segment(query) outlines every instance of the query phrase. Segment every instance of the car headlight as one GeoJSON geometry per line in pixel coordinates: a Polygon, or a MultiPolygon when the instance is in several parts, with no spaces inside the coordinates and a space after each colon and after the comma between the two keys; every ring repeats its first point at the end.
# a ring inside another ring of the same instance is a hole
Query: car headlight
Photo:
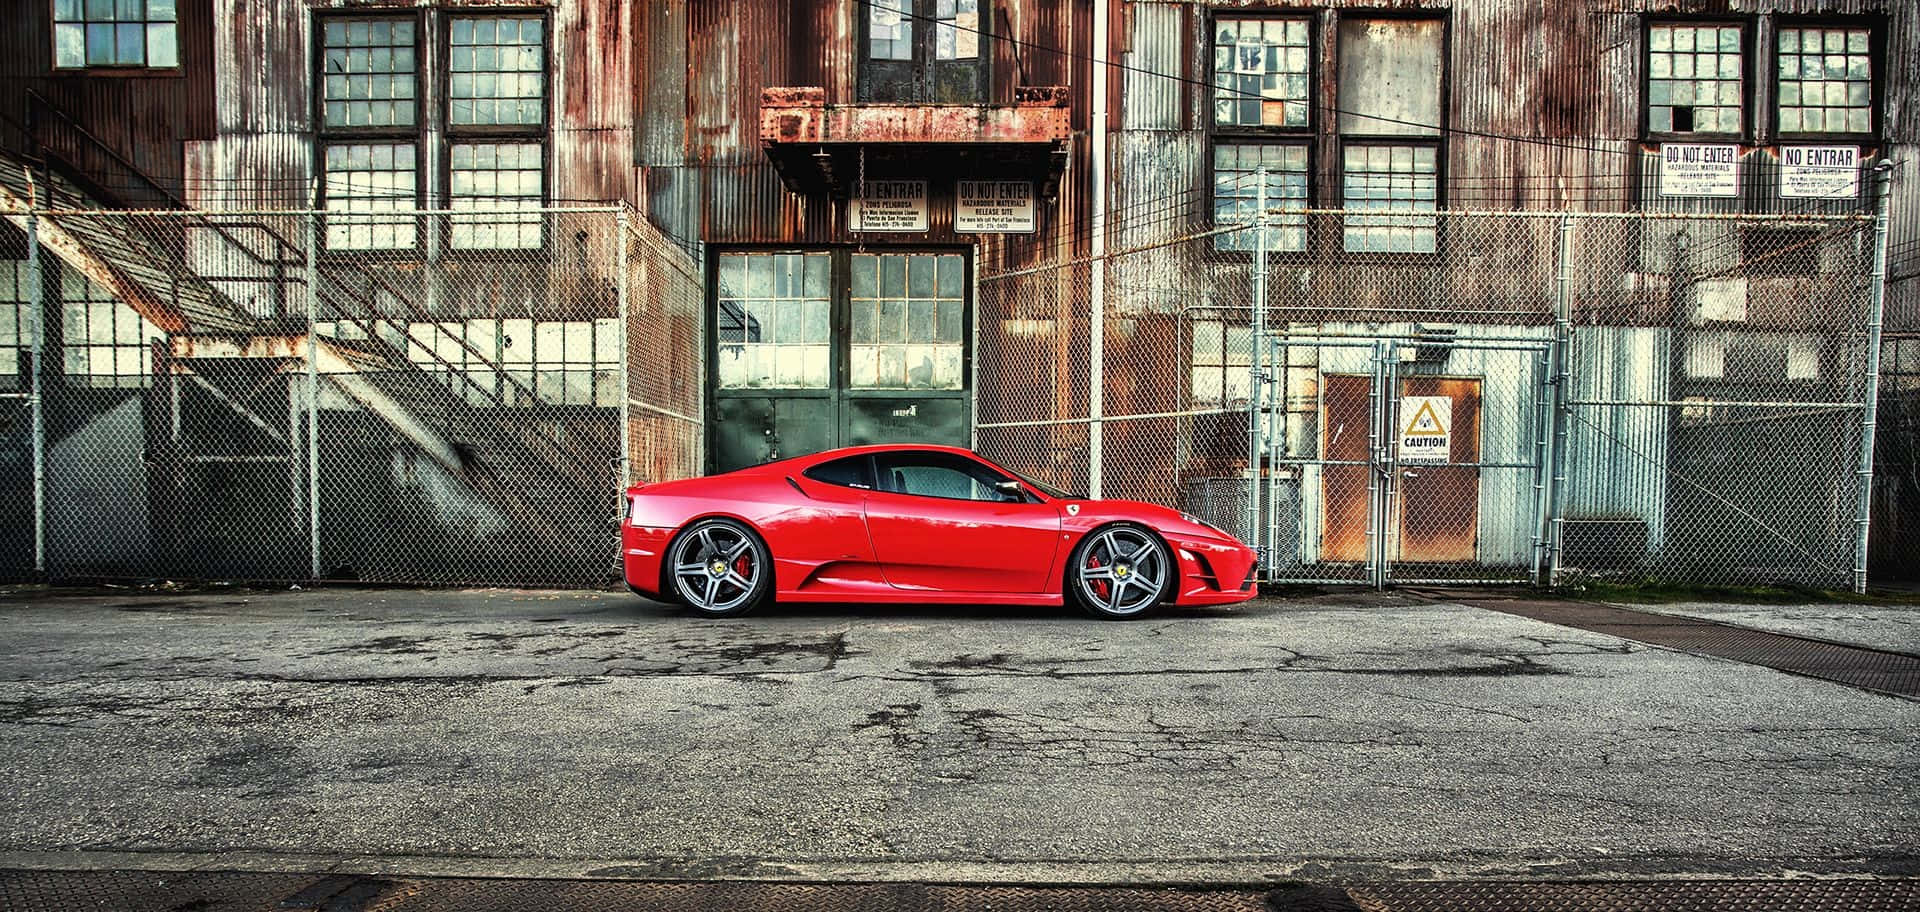
{"type": "Polygon", "coordinates": [[[1210,530],[1222,536],[1231,538],[1232,536],[1213,524],[1201,518],[1191,514],[1183,512],[1179,516],[1185,521],[1197,525],[1210,530]]]}

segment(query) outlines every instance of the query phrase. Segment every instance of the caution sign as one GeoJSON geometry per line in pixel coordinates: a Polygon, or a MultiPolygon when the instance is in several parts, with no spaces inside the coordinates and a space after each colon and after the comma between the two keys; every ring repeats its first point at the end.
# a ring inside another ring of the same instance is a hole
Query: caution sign
{"type": "Polygon", "coordinates": [[[1452,401],[1450,397],[1408,396],[1401,399],[1398,453],[1398,461],[1403,464],[1412,463],[1431,464],[1450,461],[1450,434],[1452,414],[1452,401]]]}

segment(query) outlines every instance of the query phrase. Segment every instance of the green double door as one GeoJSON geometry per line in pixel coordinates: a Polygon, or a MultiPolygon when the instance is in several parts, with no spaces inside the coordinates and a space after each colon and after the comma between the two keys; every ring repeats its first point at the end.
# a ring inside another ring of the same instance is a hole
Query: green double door
{"type": "Polygon", "coordinates": [[[836,249],[789,252],[727,252],[716,255],[709,324],[709,469],[719,472],[843,446],[895,442],[967,445],[970,425],[971,299],[967,255],[959,251],[864,252],[836,249]]]}

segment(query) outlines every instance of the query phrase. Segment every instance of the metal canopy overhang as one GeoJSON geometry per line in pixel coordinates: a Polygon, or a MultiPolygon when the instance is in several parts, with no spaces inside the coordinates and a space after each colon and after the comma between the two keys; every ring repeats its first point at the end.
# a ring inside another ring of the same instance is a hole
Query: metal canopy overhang
{"type": "Polygon", "coordinates": [[[869,172],[876,168],[897,177],[900,163],[909,161],[915,174],[942,172],[973,179],[1034,179],[1043,198],[1053,198],[1065,167],[1072,128],[1066,87],[1019,87],[1014,105],[895,104],[828,105],[823,87],[774,87],[763,90],[760,115],[761,143],[789,190],[798,193],[824,192],[845,199],[858,179],[863,152],[869,172]]]}

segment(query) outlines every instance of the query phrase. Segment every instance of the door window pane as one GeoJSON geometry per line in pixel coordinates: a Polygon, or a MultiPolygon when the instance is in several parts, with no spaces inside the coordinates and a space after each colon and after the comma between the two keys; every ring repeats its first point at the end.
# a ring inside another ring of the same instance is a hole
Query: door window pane
{"type": "Polygon", "coordinates": [[[449,82],[450,122],[456,125],[536,125],[544,122],[545,90],[543,20],[538,18],[454,17],[450,25],[449,82]]]}
{"type": "Polygon", "coordinates": [[[868,6],[868,24],[869,58],[875,60],[910,60],[912,56],[912,22],[908,14],[913,0],[871,0],[868,6]]]}
{"type": "Polygon", "coordinates": [[[882,487],[895,493],[922,496],[994,502],[1022,500],[1024,496],[1002,493],[994,484],[1005,479],[983,466],[960,457],[932,453],[884,458],[880,464],[883,475],[882,487]]]}
{"type": "Polygon", "coordinates": [[[723,388],[827,388],[830,377],[830,257],[825,254],[778,253],[774,254],[725,254],[720,256],[715,318],[719,385],[723,388]]]}
{"type": "Polygon", "coordinates": [[[328,18],[321,20],[323,46],[321,84],[324,124],[330,128],[412,126],[416,121],[416,23],[411,19],[356,19],[328,18]]]}
{"type": "Polygon", "coordinates": [[[849,347],[849,382],[854,389],[959,389],[963,387],[964,338],[964,257],[957,255],[913,254],[856,254],[851,257],[851,343],[849,347]]]}
{"type": "MultiPolygon", "coordinates": [[[[977,0],[936,0],[936,60],[973,60],[979,57],[980,24],[977,0]]],[[[904,4],[908,0],[896,0],[904,4]]]]}

